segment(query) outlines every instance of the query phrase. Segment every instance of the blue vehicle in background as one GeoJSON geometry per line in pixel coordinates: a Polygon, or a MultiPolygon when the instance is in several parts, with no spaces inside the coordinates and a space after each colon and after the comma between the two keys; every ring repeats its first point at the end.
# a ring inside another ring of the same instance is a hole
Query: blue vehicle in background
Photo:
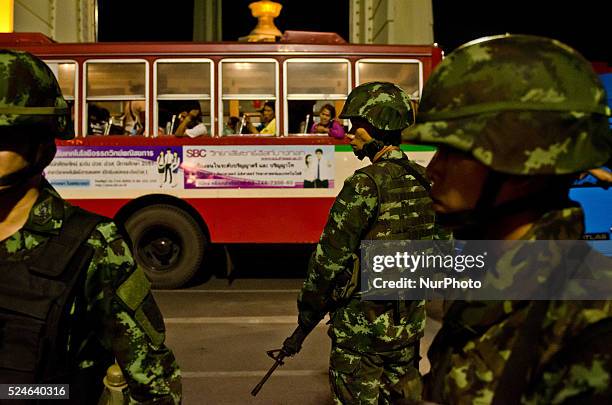
{"type": "MultiPolygon", "coordinates": [[[[582,238],[593,241],[593,246],[608,256],[612,257],[612,183],[600,180],[591,174],[589,174],[576,181],[570,192],[570,198],[575,201],[579,202],[583,207],[585,214],[585,234],[582,238]]],[[[609,73],[600,74],[600,77],[605,86],[608,98],[608,104],[612,107],[612,67],[609,73]]],[[[600,169],[612,172],[612,160],[606,165],[600,169]]],[[[612,130],[612,118],[611,120],[611,132],[612,130]]]]}

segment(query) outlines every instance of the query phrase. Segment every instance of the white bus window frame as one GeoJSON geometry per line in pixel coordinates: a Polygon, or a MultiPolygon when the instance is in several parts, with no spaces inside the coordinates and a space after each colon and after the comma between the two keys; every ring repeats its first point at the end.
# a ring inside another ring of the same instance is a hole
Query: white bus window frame
{"type": "MultiPolygon", "coordinates": [[[[153,122],[157,125],[152,137],[158,137],[157,128],[159,117],[159,101],[201,100],[206,100],[210,101],[211,127],[211,135],[215,133],[214,128],[217,128],[217,121],[215,113],[215,101],[213,96],[214,92],[214,63],[212,59],[206,58],[198,58],[176,59],[167,58],[165,59],[158,59],[154,62],[153,69],[153,97],[154,103],[153,110],[153,122]],[[158,96],[158,90],[157,75],[158,63],[209,63],[210,73],[210,94],[176,94],[158,96]]],[[[216,136],[219,136],[218,131],[216,136]]]]}
{"type": "Polygon", "coordinates": [[[281,136],[279,129],[279,119],[278,115],[279,109],[279,90],[280,86],[279,69],[279,65],[278,60],[271,58],[226,58],[219,61],[218,76],[218,84],[219,88],[218,95],[218,121],[217,129],[219,136],[222,136],[224,123],[223,120],[223,100],[264,100],[269,99],[270,94],[248,94],[244,95],[230,94],[230,97],[226,98],[223,92],[223,79],[222,75],[223,69],[223,63],[268,63],[273,62],[275,69],[275,91],[274,95],[275,109],[275,137],[281,136]]]}
{"type": "MultiPolygon", "coordinates": [[[[284,114],[283,118],[284,122],[284,127],[288,129],[289,123],[289,101],[298,100],[317,100],[315,101],[323,100],[330,101],[345,100],[352,89],[351,86],[352,81],[351,62],[345,58],[291,58],[284,61],[283,66],[283,75],[284,79],[283,83],[284,105],[284,114]],[[347,94],[301,94],[289,95],[287,87],[288,85],[288,63],[313,63],[317,64],[326,63],[345,63],[347,66],[347,94]]],[[[341,114],[338,110],[337,115],[341,114]]]]}
{"type": "MultiPolygon", "coordinates": [[[[355,61],[355,66],[356,86],[359,86],[361,84],[360,71],[359,66],[363,63],[383,63],[387,64],[391,63],[402,64],[417,64],[419,73],[418,72],[419,78],[419,94],[417,99],[416,97],[416,101],[420,100],[422,94],[423,82],[423,66],[422,61],[416,59],[404,58],[406,59],[396,58],[392,59],[378,58],[363,58],[355,61]]],[[[414,97],[410,97],[414,100],[414,97]]]]}
{"type": "MultiPolygon", "coordinates": [[[[68,101],[73,101],[73,125],[75,133],[75,137],[80,135],[80,128],[79,124],[80,117],[78,113],[78,108],[80,100],[79,82],[78,78],[79,78],[80,67],[78,62],[76,60],[66,59],[44,59],[43,62],[49,66],[49,64],[66,64],[70,63],[75,65],[74,84],[74,96],[67,96],[62,92],[64,99],[68,101]]],[[[60,80],[56,75],[56,79],[60,80]]]]}
{"type": "Polygon", "coordinates": [[[149,62],[145,59],[91,59],[83,62],[83,107],[81,128],[84,137],[91,134],[87,134],[88,114],[88,103],[91,101],[122,101],[145,100],[145,114],[146,118],[145,122],[144,137],[149,137],[150,132],[149,123],[149,110],[150,88],[149,84],[150,76],[150,69],[149,62]],[[103,63],[145,63],[145,98],[140,98],[127,95],[119,96],[115,95],[111,96],[97,96],[89,98],[87,94],[87,85],[88,81],[87,72],[87,66],[90,64],[100,64],[103,63]]]}

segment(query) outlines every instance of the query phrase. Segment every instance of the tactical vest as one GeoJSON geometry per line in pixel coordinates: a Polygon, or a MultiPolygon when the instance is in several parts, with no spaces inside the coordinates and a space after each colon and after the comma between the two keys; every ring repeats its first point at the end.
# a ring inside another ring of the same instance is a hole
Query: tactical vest
{"type": "Polygon", "coordinates": [[[434,231],[434,214],[431,200],[428,193],[430,187],[429,183],[417,169],[417,164],[404,157],[403,159],[387,160],[368,166],[357,171],[370,177],[377,187],[378,201],[377,213],[366,234],[362,236],[361,240],[414,240],[433,239],[434,231]],[[412,175],[416,180],[411,181],[406,179],[406,175],[412,175]]]}
{"type": "Polygon", "coordinates": [[[83,379],[77,376],[76,362],[67,351],[68,313],[78,285],[84,281],[86,270],[94,253],[93,249],[85,243],[94,229],[104,218],[77,208],[66,219],[59,233],[30,252],[20,261],[0,261],[0,382],[5,383],[70,383],[70,403],[77,403],[78,392],[87,389],[81,385],[83,379]]]}
{"type": "MultiPolygon", "coordinates": [[[[377,189],[378,203],[376,214],[365,233],[361,236],[361,240],[422,240],[433,239],[435,215],[432,206],[432,202],[429,196],[430,183],[421,173],[417,164],[405,157],[401,159],[387,160],[368,166],[356,171],[367,175],[374,182],[377,189]],[[415,180],[406,179],[406,175],[411,175],[415,180]]],[[[353,297],[360,297],[360,275],[359,252],[354,252],[355,261],[353,268],[337,277],[338,292],[335,298],[338,302],[353,297]]]]}
{"type": "MultiPolygon", "coordinates": [[[[420,172],[417,165],[405,157],[397,160],[385,160],[356,171],[368,176],[376,184],[378,199],[378,206],[376,214],[360,240],[420,240],[434,239],[434,213],[428,191],[431,185],[420,172]],[[408,174],[415,179],[407,178],[408,174]]],[[[398,299],[394,296],[388,300],[362,300],[360,267],[357,259],[352,268],[340,274],[336,279],[338,293],[333,298],[338,304],[339,311],[344,311],[343,307],[351,306],[352,310],[359,311],[368,322],[373,322],[384,313],[391,313],[392,319],[390,329],[406,320],[416,319],[424,315],[424,307],[421,301],[411,301],[398,299]]],[[[350,350],[357,346],[366,347],[369,352],[384,352],[395,351],[407,346],[414,346],[415,353],[418,353],[419,339],[423,333],[414,333],[408,328],[399,328],[395,336],[381,336],[381,331],[364,336],[355,332],[352,325],[347,326],[342,316],[332,316],[332,327],[328,333],[335,340],[335,334],[342,335],[345,340],[341,343],[335,343],[350,350]]],[[[418,369],[419,355],[413,357],[413,366],[418,369]]],[[[355,252],[355,259],[359,258],[359,252],[355,252]]]]}

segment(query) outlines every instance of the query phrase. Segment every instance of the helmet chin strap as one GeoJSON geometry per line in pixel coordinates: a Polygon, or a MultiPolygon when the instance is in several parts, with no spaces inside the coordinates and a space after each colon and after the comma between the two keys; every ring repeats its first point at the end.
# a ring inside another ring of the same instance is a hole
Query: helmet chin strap
{"type": "Polygon", "coordinates": [[[29,165],[19,170],[4,176],[0,176],[0,186],[9,186],[2,190],[4,191],[13,188],[20,185],[24,183],[32,177],[42,171],[42,169],[38,167],[35,163],[34,165],[29,165]]]}
{"type": "Polygon", "coordinates": [[[48,166],[55,156],[56,148],[54,143],[52,140],[49,147],[45,147],[43,153],[37,158],[35,162],[28,165],[12,173],[0,177],[0,186],[5,187],[0,192],[3,194],[10,190],[12,190],[24,184],[33,177],[43,172],[44,169],[48,166]]]}
{"type": "Polygon", "coordinates": [[[458,212],[436,214],[436,221],[442,226],[453,230],[454,236],[458,239],[464,239],[466,240],[482,238],[482,228],[495,212],[492,208],[501,188],[505,176],[498,172],[489,171],[485,180],[482,190],[474,208],[469,210],[457,211],[458,212]]]}
{"type": "Polygon", "coordinates": [[[385,144],[381,141],[377,139],[373,139],[367,143],[363,145],[362,149],[354,152],[358,159],[363,160],[366,156],[373,162],[377,153],[385,147],[385,144]]]}
{"type": "Polygon", "coordinates": [[[456,239],[471,240],[483,239],[485,233],[485,229],[497,220],[527,210],[544,210],[568,205],[569,199],[567,195],[562,196],[546,188],[537,193],[531,194],[496,205],[494,205],[502,186],[508,175],[490,170],[487,176],[479,199],[474,209],[445,214],[436,214],[436,220],[441,226],[451,228],[456,239]]]}

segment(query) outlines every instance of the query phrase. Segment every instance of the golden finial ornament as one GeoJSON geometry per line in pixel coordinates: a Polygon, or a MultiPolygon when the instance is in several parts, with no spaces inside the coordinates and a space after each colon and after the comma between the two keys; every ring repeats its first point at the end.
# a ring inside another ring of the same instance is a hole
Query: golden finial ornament
{"type": "Polygon", "coordinates": [[[239,41],[254,42],[275,42],[277,38],[282,36],[282,32],[274,25],[274,18],[278,17],[282,8],[282,4],[269,0],[261,0],[249,4],[253,17],[257,18],[258,22],[256,26],[249,35],[240,38],[239,41]]]}

